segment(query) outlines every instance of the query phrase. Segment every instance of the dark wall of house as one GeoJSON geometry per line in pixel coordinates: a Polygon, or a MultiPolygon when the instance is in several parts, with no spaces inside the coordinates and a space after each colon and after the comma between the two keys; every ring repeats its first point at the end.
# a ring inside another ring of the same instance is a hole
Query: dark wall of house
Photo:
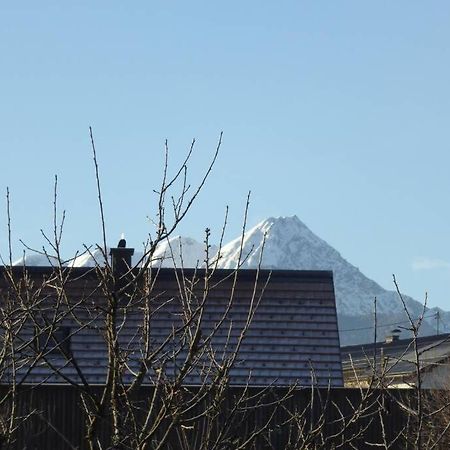
{"type": "MultiPolygon", "coordinates": [[[[373,448],[374,443],[381,444],[383,434],[390,443],[407,423],[407,417],[395,401],[396,397],[408,400],[414,396],[412,391],[390,390],[389,395],[374,390],[369,396],[358,389],[298,389],[290,393],[278,407],[273,404],[287,395],[288,389],[276,388],[266,392],[258,388],[249,388],[248,396],[260,402],[259,408],[249,408],[232,419],[230,438],[243,439],[250,436],[254,429],[265,428],[266,433],[256,440],[253,448],[286,450],[289,441],[294,443],[299,433],[305,438],[310,430],[321,431],[310,442],[308,448],[333,448],[348,441],[342,448],[373,448]],[[287,425],[286,421],[290,415],[303,413],[302,419],[287,425]],[[323,447],[324,439],[329,439],[327,446],[323,447]],[[360,406],[362,414],[354,414],[360,406]]],[[[7,448],[12,449],[86,449],[85,434],[85,417],[81,410],[80,391],[70,386],[45,385],[37,387],[22,387],[17,392],[17,414],[25,416],[34,411],[32,415],[21,423],[15,434],[16,441],[7,448]]],[[[173,429],[164,448],[170,450],[181,449],[180,437],[186,432],[192,449],[200,448],[205,427],[206,417],[190,423],[183,433],[180,425],[173,429]]],[[[243,388],[230,387],[221,406],[221,413],[215,418],[216,430],[220,430],[238,398],[242,396],[243,388]]],[[[103,426],[100,431],[100,441],[104,448],[111,448],[110,430],[103,426]]],[[[141,388],[139,396],[142,400],[142,407],[153,395],[153,387],[141,388]]],[[[199,405],[190,411],[190,417],[196,417],[204,405],[199,405]]],[[[154,438],[156,443],[167,430],[163,425],[154,438]]],[[[90,390],[91,395],[101,394],[101,386],[90,390]]],[[[0,396],[7,394],[8,388],[0,385],[0,396]]],[[[396,448],[401,448],[402,439],[398,439],[396,448]]],[[[4,404],[3,411],[9,410],[4,404]]]]}

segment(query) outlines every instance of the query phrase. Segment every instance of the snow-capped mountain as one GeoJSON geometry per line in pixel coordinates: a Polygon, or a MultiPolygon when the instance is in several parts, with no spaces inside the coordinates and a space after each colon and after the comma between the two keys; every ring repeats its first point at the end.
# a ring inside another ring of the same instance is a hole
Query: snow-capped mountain
{"type": "MultiPolygon", "coordinates": [[[[261,267],[269,269],[314,270],[333,270],[341,344],[346,345],[372,341],[374,334],[373,326],[374,320],[373,310],[374,298],[377,297],[377,306],[378,340],[383,339],[393,328],[410,326],[397,293],[383,288],[363,274],[357,268],[347,261],[329,244],[317,236],[295,216],[266,219],[244,234],[242,254],[239,262],[239,257],[242,238],[240,237],[223,246],[218,257],[218,267],[232,269],[239,266],[243,268],[257,268],[261,257],[261,250],[264,242],[261,267]]],[[[202,267],[205,259],[205,246],[191,238],[177,236],[160,243],[152,257],[152,265],[164,267],[202,267]]],[[[68,261],[66,265],[76,267],[92,267],[96,264],[104,265],[104,256],[99,248],[94,247],[68,261]]],[[[450,329],[445,329],[445,323],[450,323],[450,314],[437,308],[433,308],[428,310],[421,330],[423,334],[433,334],[435,330],[434,316],[438,310],[442,319],[441,331],[450,332],[450,329]]],[[[54,263],[54,259],[45,255],[29,254],[15,262],[13,265],[48,266],[54,263]]],[[[411,316],[416,319],[422,312],[422,304],[405,295],[404,298],[411,316]]],[[[135,251],[132,262],[135,266],[143,258],[143,252],[135,251]]],[[[218,247],[211,247],[209,254],[214,255],[218,247]]]]}
{"type": "MultiPolygon", "coordinates": [[[[153,254],[151,265],[165,267],[199,267],[203,265],[205,258],[205,246],[191,238],[176,236],[160,243],[153,254]]],[[[71,259],[65,261],[64,265],[72,267],[95,267],[97,264],[101,266],[105,264],[105,258],[104,253],[97,245],[85,250],[71,259]]],[[[17,266],[21,265],[34,266],[46,266],[55,265],[57,262],[56,258],[44,254],[26,253],[23,257],[14,262],[13,265],[17,266]]],[[[140,263],[143,257],[143,251],[135,251],[131,261],[134,266],[140,263]]],[[[217,247],[212,246],[210,250],[211,256],[217,252],[217,247]]],[[[108,258],[110,249],[111,248],[107,248],[106,254],[108,258]]]]}
{"type": "MultiPolygon", "coordinates": [[[[341,344],[345,345],[373,340],[373,316],[374,298],[377,298],[378,339],[383,339],[394,327],[401,325],[408,327],[407,318],[397,293],[383,288],[360,272],[357,268],[344,259],[336,250],[315,234],[295,216],[266,219],[244,234],[241,262],[241,268],[256,268],[261,258],[261,250],[264,243],[261,267],[271,269],[316,270],[333,270],[335,291],[341,339],[341,344]]],[[[240,236],[222,248],[219,264],[221,268],[234,268],[238,266],[241,242],[240,236]]],[[[412,317],[418,317],[422,310],[422,304],[407,296],[403,296],[412,317]]],[[[423,325],[423,332],[427,334],[433,332],[434,319],[433,315],[438,309],[431,309],[427,312],[428,322],[423,325]]]]}

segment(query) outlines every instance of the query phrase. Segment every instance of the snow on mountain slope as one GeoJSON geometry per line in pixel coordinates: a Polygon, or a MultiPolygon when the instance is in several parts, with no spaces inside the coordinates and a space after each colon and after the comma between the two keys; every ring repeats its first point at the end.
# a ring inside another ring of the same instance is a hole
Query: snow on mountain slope
{"type": "Polygon", "coordinates": [[[34,253],[30,252],[26,252],[21,258],[13,262],[13,266],[19,266],[23,265],[30,266],[50,266],[57,263],[57,259],[49,255],[34,253]]]}
{"type": "MultiPolygon", "coordinates": [[[[72,260],[68,262],[68,265],[74,267],[94,267],[97,265],[103,266],[105,263],[105,257],[102,250],[98,247],[90,248],[90,249],[79,255],[72,260]]],[[[110,248],[106,248],[106,255],[109,259],[109,254],[110,248]]]]}
{"type": "MultiPolygon", "coordinates": [[[[93,267],[97,264],[101,266],[104,265],[104,257],[102,251],[97,247],[92,247],[88,250],[84,250],[72,258],[63,261],[63,266],[80,267],[93,267]]],[[[30,252],[26,252],[24,256],[13,262],[13,266],[21,266],[25,265],[30,267],[35,266],[47,267],[58,263],[57,258],[40,254],[30,252]]],[[[107,255],[109,255],[109,248],[107,248],[107,255]]]]}
{"type": "MultiPolygon", "coordinates": [[[[191,238],[176,236],[160,243],[152,257],[152,265],[164,267],[178,267],[193,268],[202,266],[205,258],[205,250],[204,245],[191,238]]],[[[67,261],[65,265],[75,267],[94,267],[96,264],[101,266],[105,264],[103,252],[97,247],[91,247],[89,251],[85,251],[74,258],[67,261]]],[[[54,265],[56,263],[56,259],[52,257],[48,258],[44,255],[29,253],[13,263],[13,265],[42,266],[50,266],[49,258],[54,265]]],[[[135,251],[132,260],[132,264],[137,265],[143,256],[143,251],[135,251]]],[[[212,246],[210,251],[213,256],[217,251],[217,247],[212,246]]],[[[109,257],[110,248],[107,248],[107,256],[109,257]]]]}
{"type": "MultiPolygon", "coordinates": [[[[378,321],[380,326],[379,338],[383,339],[385,334],[393,328],[396,322],[400,322],[406,327],[406,315],[396,292],[386,290],[363,274],[354,266],[345,260],[336,250],[315,234],[295,216],[291,217],[268,218],[245,233],[243,244],[242,268],[256,268],[260,259],[262,245],[265,235],[265,242],[261,267],[271,269],[316,270],[332,270],[334,275],[335,293],[341,333],[341,343],[346,344],[362,342],[373,338],[373,301],[377,298],[378,321]]],[[[219,267],[226,268],[236,268],[238,264],[241,240],[240,236],[222,248],[219,267]]],[[[418,317],[422,310],[422,305],[408,296],[403,296],[413,317],[418,317]]],[[[424,333],[432,333],[432,317],[424,326],[424,333]]],[[[426,316],[432,316],[434,310],[430,310],[426,316]]]]}
{"type": "MultiPolygon", "coordinates": [[[[193,268],[200,267],[204,264],[205,256],[205,245],[187,237],[177,236],[162,242],[157,248],[152,258],[154,261],[153,265],[165,267],[173,267],[175,262],[175,267],[193,268]]],[[[210,255],[214,255],[217,251],[217,246],[212,246],[210,250],[210,255]]]]}

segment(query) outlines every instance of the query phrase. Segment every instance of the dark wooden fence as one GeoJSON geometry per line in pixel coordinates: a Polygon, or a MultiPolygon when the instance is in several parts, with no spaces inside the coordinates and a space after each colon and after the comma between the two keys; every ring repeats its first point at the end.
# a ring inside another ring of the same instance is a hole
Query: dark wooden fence
{"type": "MultiPolygon", "coordinates": [[[[276,388],[265,395],[266,406],[262,406],[255,400],[254,408],[248,410],[241,421],[232,425],[237,436],[251,433],[257,427],[267,423],[266,436],[258,440],[251,448],[264,449],[268,448],[284,449],[294,442],[296,433],[306,434],[321,425],[323,433],[315,438],[318,446],[325,439],[330,439],[330,446],[324,448],[337,448],[346,440],[352,440],[353,447],[343,445],[341,448],[375,448],[367,444],[380,442],[382,434],[381,419],[385,435],[390,439],[405,425],[407,418],[394,399],[412,397],[412,391],[389,390],[389,394],[372,390],[367,399],[364,392],[357,389],[296,389],[276,408],[277,401],[287,393],[287,389],[276,388]],[[295,413],[304,419],[301,423],[286,425],[286,419],[295,413]]],[[[85,417],[80,406],[80,396],[77,390],[69,386],[43,385],[38,387],[22,386],[18,392],[18,407],[16,414],[24,418],[16,434],[14,443],[0,448],[31,449],[86,449],[85,436],[85,417]]],[[[226,419],[226,414],[234,405],[237,397],[242,393],[242,388],[229,388],[225,400],[221,406],[222,416],[217,416],[218,426],[226,419]]],[[[202,425],[200,420],[194,427],[187,427],[187,438],[193,448],[200,448],[202,425]]],[[[179,434],[175,429],[164,448],[171,449],[181,448],[179,434]]],[[[108,426],[103,426],[100,437],[105,449],[110,447],[108,426]]],[[[139,395],[143,400],[152,394],[152,388],[143,388],[139,395]]],[[[8,393],[8,387],[0,385],[0,396],[8,393]]],[[[1,412],[3,424],[8,418],[9,410],[1,412]]],[[[258,399],[258,388],[251,388],[250,394],[258,399]]],[[[314,439],[308,448],[316,448],[314,439]]],[[[219,447],[233,449],[231,442],[229,447],[219,447]]],[[[197,413],[193,409],[192,416],[197,413]]]]}

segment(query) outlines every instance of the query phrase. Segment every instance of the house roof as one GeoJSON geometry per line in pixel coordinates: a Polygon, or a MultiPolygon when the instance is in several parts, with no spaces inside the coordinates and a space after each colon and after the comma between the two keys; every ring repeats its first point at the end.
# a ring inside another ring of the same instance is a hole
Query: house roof
{"type": "MultiPolygon", "coordinates": [[[[355,370],[359,376],[364,375],[370,376],[372,374],[374,357],[375,355],[378,371],[382,363],[389,376],[398,376],[403,375],[408,376],[416,371],[416,355],[414,339],[410,338],[408,339],[399,339],[392,342],[378,342],[370,344],[346,346],[341,348],[343,371],[351,378],[355,370]]],[[[442,362],[450,356],[450,333],[445,334],[435,335],[416,338],[416,340],[421,370],[426,370],[442,362]]]]}
{"type": "MultiPolygon", "coordinates": [[[[332,271],[295,271],[239,270],[234,286],[234,270],[216,270],[209,281],[211,288],[205,301],[201,327],[203,340],[216,326],[217,331],[211,341],[211,349],[217,359],[228,352],[237,341],[248,315],[264,291],[247,333],[242,342],[230,375],[230,384],[287,385],[291,384],[310,385],[312,377],[318,385],[342,386],[343,382],[332,271]]],[[[106,301],[100,285],[99,271],[83,268],[66,268],[70,275],[65,285],[72,311],[57,323],[59,327],[70,330],[70,352],[90,384],[104,384],[107,364],[107,351],[100,327],[102,323],[102,307],[106,301]],[[74,318],[87,326],[75,328],[74,318]]],[[[205,270],[188,270],[160,269],[151,272],[153,286],[150,297],[152,313],[148,322],[151,332],[151,344],[155,349],[182,323],[184,294],[180,294],[180,286],[186,286],[194,280],[197,286],[189,290],[192,294],[191,302],[199,302],[205,270]]],[[[120,342],[129,362],[124,371],[124,382],[131,381],[131,372],[138,367],[142,345],[141,336],[145,320],[142,308],[144,299],[140,299],[129,309],[120,332],[120,342]]],[[[29,371],[26,363],[21,372],[27,383],[48,382],[64,382],[64,376],[79,382],[79,376],[74,366],[60,355],[50,356],[60,371],[59,375],[40,362],[29,371]]],[[[178,361],[186,356],[187,349],[175,335],[166,344],[152,363],[155,368],[166,358],[164,364],[167,374],[176,373],[178,361]],[[173,358],[166,357],[173,349],[180,349],[173,358]]],[[[27,272],[36,285],[51,274],[51,268],[27,267],[27,272]]],[[[197,368],[186,376],[185,383],[199,384],[204,374],[197,368]]],[[[47,285],[44,293],[46,314],[52,312],[51,305],[55,295],[47,285]]],[[[5,278],[1,275],[0,288],[3,297],[9,287],[5,278]]],[[[32,327],[25,328],[20,339],[24,341],[32,335],[32,327]]],[[[23,273],[24,268],[13,268],[16,277],[23,273]]],[[[147,382],[151,382],[156,373],[150,369],[147,382]]]]}

